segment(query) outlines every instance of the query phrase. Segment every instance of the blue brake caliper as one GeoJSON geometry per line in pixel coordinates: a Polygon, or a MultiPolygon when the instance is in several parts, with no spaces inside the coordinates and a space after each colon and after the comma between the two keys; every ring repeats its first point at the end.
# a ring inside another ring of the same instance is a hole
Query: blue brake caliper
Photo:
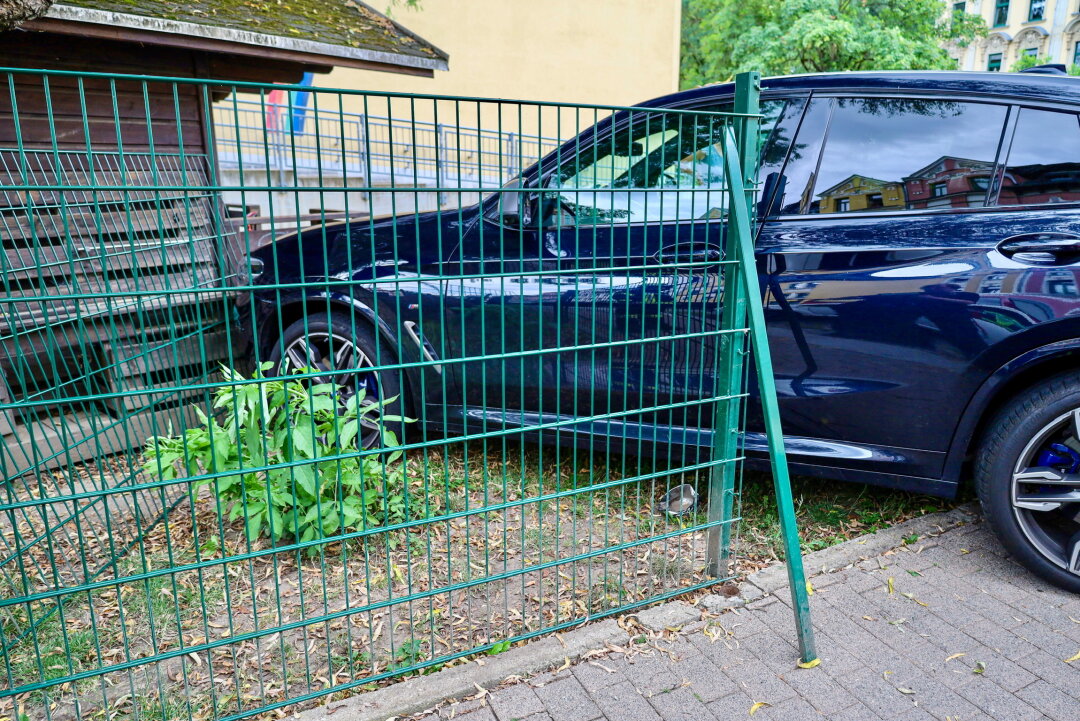
{"type": "Polygon", "coordinates": [[[1038,466],[1057,468],[1071,474],[1077,473],[1080,468],[1080,453],[1061,443],[1051,443],[1048,447],[1042,450],[1039,455],[1037,461],[1038,466]]]}

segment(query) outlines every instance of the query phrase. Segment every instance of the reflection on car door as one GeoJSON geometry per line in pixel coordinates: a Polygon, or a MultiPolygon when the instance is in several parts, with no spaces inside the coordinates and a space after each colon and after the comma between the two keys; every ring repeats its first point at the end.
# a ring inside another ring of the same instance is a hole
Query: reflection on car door
{"type": "Polygon", "coordinates": [[[757,246],[770,268],[767,316],[788,447],[794,459],[841,468],[886,469],[895,475],[940,464],[965,401],[971,363],[1004,331],[980,316],[980,293],[972,290],[972,279],[999,270],[1003,259],[994,247],[1027,217],[986,210],[1009,109],[1002,104],[899,98],[815,98],[798,137],[804,155],[789,162],[787,196],[775,206],[790,214],[764,222],[757,246]],[[926,448],[927,437],[938,439],[926,448]]]}
{"type": "MultiPolygon", "coordinates": [[[[719,259],[723,258],[727,194],[721,150],[723,124],[707,115],[671,114],[661,128],[655,117],[582,153],[545,180],[544,250],[567,258],[562,292],[546,303],[555,322],[543,334],[550,347],[591,349],[560,353],[558,393],[544,396],[573,417],[610,415],[589,424],[595,435],[623,438],[638,452],[651,443],[711,447],[720,328],[723,309],[719,259]]],[[[781,117],[798,117],[803,102],[777,98],[762,103],[761,140],[768,140],[781,117]]],[[[698,110],[727,109],[716,103],[698,110]]]]}
{"type": "MultiPolygon", "coordinates": [[[[707,428],[716,410],[703,401],[714,394],[717,341],[721,315],[719,277],[726,195],[720,150],[722,124],[716,117],[695,113],[645,113],[585,147],[566,146],[559,152],[568,159],[542,181],[538,227],[526,230],[501,228],[495,215],[469,232],[472,240],[463,244],[462,273],[479,277],[462,282],[461,302],[447,302],[449,337],[461,339],[456,352],[472,357],[503,352],[525,354],[509,362],[495,357],[485,363],[457,364],[458,385],[465,390],[466,415],[484,423],[546,424],[587,443],[592,435],[627,439],[635,451],[652,441],[711,445],[707,428]],[[489,313],[505,319],[506,334],[496,339],[477,331],[498,326],[489,313]],[[484,275],[503,275],[497,284],[484,275]]],[[[765,101],[765,132],[771,129],[787,101],[765,101]]]]}

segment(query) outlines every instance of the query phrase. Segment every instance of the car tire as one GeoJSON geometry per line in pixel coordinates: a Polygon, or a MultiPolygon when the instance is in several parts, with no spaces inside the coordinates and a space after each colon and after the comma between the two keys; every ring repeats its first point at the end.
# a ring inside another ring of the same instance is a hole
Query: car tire
{"type": "Polygon", "coordinates": [[[1080,477],[1077,473],[1080,462],[1080,373],[1069,373],[1056,376],[1018,394],[994,415],[982,438],[974,464],[977,492],[985,517],[1007,551],[1034,574],[1061,588],[1080,594],[1080,480],[1074,483],[1067,476],[1080,477]],[[1049,499],[1074,496],[1078,500],[1060,503],[1049,499]]]}
{"type": "MultiPolygon", "coordinates": [[[[331,312],[328,316],[301,318],[288,326],[273,346],[268,360],[274,364],[275,373],[285,376],[296,371],[306,354],[309,366],[331,371],[357,369],[356,374],[337,374],[328,376],[324,382],[332,380],[347,387],[350,397],[361,385],[365,390],[365,397],[394,400],[383,407],[382,415],[403,417],[402,371],[372,371],[365,373],[362,368],[392,365],[398,361],[385,342],[380,342],[370,324],[344,313],[331,312]]],[[[378,426],[372,425],[360,434],[360,447],[366,449],[382,445],[382,434],[378,426]]],[[[381,427],[394,433],[398,443],[404,442],[404,421],[384,421],[381,427]]]]}

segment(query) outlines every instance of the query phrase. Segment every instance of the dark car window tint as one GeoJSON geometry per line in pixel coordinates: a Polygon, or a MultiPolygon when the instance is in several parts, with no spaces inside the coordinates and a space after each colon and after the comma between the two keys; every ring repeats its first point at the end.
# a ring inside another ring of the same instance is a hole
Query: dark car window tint
{"type": "MultiPolygon", "coordinates": [[[[718,218],[723,217],[727,201],[727,189],[723,166],[723,134],[728,119],[705,115],[655,113],[581,150],[547,179],[545,196],[549,201],[557,198],[562,211],[572,215],[572,219],[556,212],[554,203],[545,202],[545,211],[550,217],[542,219],[547,225],[572,223],[578,226],[718,218]],[[678,193],[662,192],[674,188],[682,190],[678,193]]],[[[766,101],[763,105],[762,136],[767,136],[781,113],[785,101],[766,101]]],[[[701,110],[730,110],[730,104],[701,110]]]]}
{"type": "Polygon", "coordinates": [[[809,213],[839,213],[983,206],[1006,114],[1005,106],[948,101],[890,98],[836,99],[809,213]]]}
{"type": "MultiPolygon", "coordinates": [[[[832,101],[828,99],[815,99],[810,102],[802,119],[797,112],[786,112],[764,152],[759,176],[762,181],[768,181],[771,174],[778,173],[783,165],[783,175],[774,178],[771,183],[775,185],[774,193],[778,196],[770,199],[769,210],[781,214],[803,214],[810,205],[814,174],[820,152],[820,146],[828,121],[832,101]],[[794,144],[790,141],[794,135],[794,144]]],[[[797,106],[793,103],[792,110],[797,106]]]]}
{"type": "Polygon", "coordinates": [[[1080,200],[1080,122],[1075,114],[1024,108],[1020,112],[1001,185],[998,203],[1004,205],[1068,202],[1080,200]]]}

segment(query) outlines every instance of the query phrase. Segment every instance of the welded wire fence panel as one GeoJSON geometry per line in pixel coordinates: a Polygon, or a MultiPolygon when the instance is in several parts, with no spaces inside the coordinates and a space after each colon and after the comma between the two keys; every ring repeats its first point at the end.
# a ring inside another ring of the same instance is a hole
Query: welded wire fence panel
{"type": "MultiPolygon", "coordinates": [[[[313,89],[302,116],[268,101],[275,87],[187,80],[14,71],[0,75],[0,228],[4,286],[0,301],[0,426],[5,492],[0,499],[0,619],[3,631],[0,713],[38,718],[237,719],[457,662],[463,657],[729,578],[737,505],[745,324],[725,308],[724,289],[739,269],[727,219],[750,206],[728,181],[725,160],[753,121],[720,102],[692,110],[597,107],[313,89]]],[[[753,167],[755,149],[748,149],[734,167],[753,167]]]]}

